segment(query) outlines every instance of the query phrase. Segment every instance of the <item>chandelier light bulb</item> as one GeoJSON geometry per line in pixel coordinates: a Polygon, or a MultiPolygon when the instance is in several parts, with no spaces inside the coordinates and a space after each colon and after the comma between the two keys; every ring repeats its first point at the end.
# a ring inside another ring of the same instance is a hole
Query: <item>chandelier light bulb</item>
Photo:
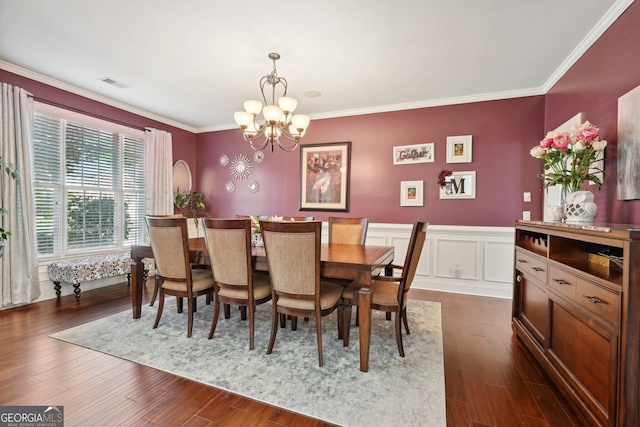
{"type": "Polygon", "coordinates": [[[291,119],[291,123],[293,127],[297,129],[306,130],[310,122],[310,120],[309,116],[300,114],[298,115],[294,115],[291,119]]]}
{"type": "Polygon", "coordinates": [[[297,100],[293,98],[284,96],[283,96],[281,97],[280,97],[278,102],[281,109],[286,113],[292,113],[295,109],[297,106],[297,100]]]}
{"type": "Polygon", "coordinates": [[[234,118],[237,125],[243,128],[244,128],[250,125],[254,120],[254,115],[248,112],[244,111],[234,112],[234,118]]]}
{"type": "Polygon", "coordinates": [[[279,122],[280,119],[283,114],[283,112],[281,108],[277,106],[273,105],[268,105],[263,108],[263,114],[265,118],[265,120],[269,123],[274,123],[279,122]]]}
{"type": "Polygon", "coordinates": [[[244,102],[244,110],[256,116],[262,111],[262,102],[255,100],[248,100],[244,102]]]}

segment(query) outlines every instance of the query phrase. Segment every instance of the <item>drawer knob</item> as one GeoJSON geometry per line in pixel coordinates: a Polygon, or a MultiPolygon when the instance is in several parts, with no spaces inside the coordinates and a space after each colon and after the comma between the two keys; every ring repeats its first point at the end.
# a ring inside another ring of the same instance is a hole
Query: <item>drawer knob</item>
{"type": "Polygon", "coordinates": [[[542,268],[536,267],[532,267],[530,268],[537,272],[544,271],[542,268]]]}
{"type": "Polygon", "coordinates": [[[553,281],[557,283],[559,285],[564,286],[566,285],[570,285],[570,283],[565,281],[562,279],[553,279],[553,281]]]}
{"type": "Polygon", "coordinates": [[[585,295],[581,296],[588,301],[594,304],[599,304],[603,302],[599,299],[591,296],[585,295]]]}
{"type": "Polygon", "coordinates": [[[528,263],[528,261],[524,259],[517,259],[517,262],[522,263],[528,263]]]}

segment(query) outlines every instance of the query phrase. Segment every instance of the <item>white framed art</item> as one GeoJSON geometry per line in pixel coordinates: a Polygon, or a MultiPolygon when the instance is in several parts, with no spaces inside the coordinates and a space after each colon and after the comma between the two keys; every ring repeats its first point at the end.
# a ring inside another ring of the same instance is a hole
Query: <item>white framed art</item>
{"type": "Polygon", "coordinates": [[[462,136],[453,136],[447,137],[446,163],[472,163],[472,135],[464,135],[462,136]]]}
{"type": "Polygon", "coordinates": [[[420,163],[435,162],[435,143],[424,143],[426,144],[421,144],[401,146],[393,146],[393,164],[396,165],[411,164],[420,163]]]}
{"type": "Polygon", "coordinates": [[[423,206],[424,201],[423,190],[423,181],[401,181],[401,206],[423,206]]]}
{"type": "Polygon", "coordinates": [[[476,199],[476,171],[454,171],[453,173],[445,178],[445,185],[440,188],[440,199],[476,199]]]}

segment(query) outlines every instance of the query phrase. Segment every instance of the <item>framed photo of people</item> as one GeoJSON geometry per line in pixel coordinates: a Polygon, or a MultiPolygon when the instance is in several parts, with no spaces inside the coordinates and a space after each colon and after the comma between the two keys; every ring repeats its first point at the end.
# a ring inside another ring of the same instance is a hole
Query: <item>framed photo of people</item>
{"type": "Polygon", "coordinates": [[[350,160],[351,142],[339,142],[335,143],[308,144],[300,146],[300,210],[325,211],[339,211],[348,212],[349,206],[350,160]]]}

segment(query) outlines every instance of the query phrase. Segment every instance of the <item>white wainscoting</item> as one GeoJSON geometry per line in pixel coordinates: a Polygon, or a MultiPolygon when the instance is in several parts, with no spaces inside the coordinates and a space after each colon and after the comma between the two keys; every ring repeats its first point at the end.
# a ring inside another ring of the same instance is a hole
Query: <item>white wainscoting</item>
{"type": "MultiPolygon", "coordinates": [[[[427,232],[427,239],[412,288],[504,298],[512,298],[512,289],[515,229],[511,227],[487,227],[430,225],[427,232]]],[[[393,245],[395,249],[395,264],[403,264],[412,226],[408,224],[395,224],[371,223],[368,228],[366,244],[375,245],[393,245]]],[[[40,300],[56,298],[52,283],[47,276],[47,263],[40,263],[39,272],[42,294],[40,300]]],[[[122,282],[127,279],[123,276],[89,282],[81,284],[81,291],[85,291],[122,282]]],[[[63,283],[62,295],[73,294],[73,286],[63,283]]],[[[325,221],[323,225],[323,242],[328,240],[328,225],[325,221]]]]}
{"type": "MultiPolygon", "coordinates": [[[[514,243],[515,229],[511,227],[487,227],[434,225],[430,224],[427,233],[427,239],[412,287],[429,290],[512,299],[512,286],[514,262],[514,243]]],[[[378,245],[395,245],[395,264],[403,264],[411,231],[411,225],[399,224],[370,224],[367,233],[367,244],[378,245]]]]}

